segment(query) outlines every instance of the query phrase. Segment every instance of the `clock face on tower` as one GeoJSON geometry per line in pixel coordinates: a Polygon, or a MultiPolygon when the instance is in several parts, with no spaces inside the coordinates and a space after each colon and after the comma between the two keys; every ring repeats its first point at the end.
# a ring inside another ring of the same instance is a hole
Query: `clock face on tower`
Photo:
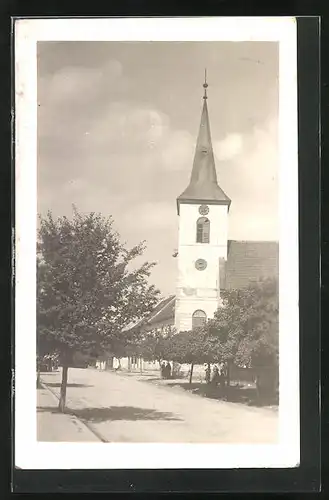
{"type": "Polygon", "coordinates": [[[197,270],[202,271],[202,270],[206,269],[207,265],[207,262],[203,259],[199,259],[195,262],[195,266],[197,270]]]}
{"type": "Polygon", "coordinates": [[[199,213],[204,216],[208,214],[209,212],[209,207],[206,205],[201,205],[199,208],[199,213]]]}

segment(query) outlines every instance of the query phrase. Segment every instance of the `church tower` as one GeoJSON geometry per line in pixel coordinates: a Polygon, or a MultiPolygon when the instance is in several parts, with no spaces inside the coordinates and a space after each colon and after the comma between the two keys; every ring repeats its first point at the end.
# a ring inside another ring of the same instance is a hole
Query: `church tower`
{"type": "Polygon", "coordinates": [[[176,288],[175,325],[177,331],[185,331],[201,325],[208,319],[212,317],[219,306],[222,270],[227,259],[228,227],[228,212],[231,201],[218,185],[213,151],[211,139],[207,102],[207,83],[205,74],[203,106],[192,171],[189,185],[177,199],[177,208],[179,219],[178,257],[178,276],[176,288]]]}

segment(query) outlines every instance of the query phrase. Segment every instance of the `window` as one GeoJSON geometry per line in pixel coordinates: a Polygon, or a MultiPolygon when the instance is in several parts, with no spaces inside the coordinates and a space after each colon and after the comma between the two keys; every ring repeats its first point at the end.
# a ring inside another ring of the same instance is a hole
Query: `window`
{"type": "Polygon", "coordinates": [[[202,217],[197,220],[197,227],[196,242],[199,243],[209,243],[210,239],[210,223],[209,219],[205,217],[202,217]]]}
{"type": "Polygon", "coordinates": [[[192,318],[192,329],[200,327],[202,327],[206,322],[207,317],[205,312],[201,310],[197,310],[193,313],[192,318]]]}

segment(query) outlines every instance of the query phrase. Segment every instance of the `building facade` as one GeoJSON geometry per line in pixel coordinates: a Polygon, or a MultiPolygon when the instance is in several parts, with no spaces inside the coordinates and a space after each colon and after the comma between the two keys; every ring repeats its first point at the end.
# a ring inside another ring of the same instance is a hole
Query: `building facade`
{"type": "MultiPolygon", "coordinates": [[[[237,241],[228,239],[230,199],[220,186],[218,182],[212,143],[207,100],[207,82],[205,81],[200,125],[196,145],[190,181],[186,189],[176,200],[179,220],[178,248],[176,253],[177,267],[176,294],[161,300],[152,313],[127,329],[141,327],[146,330],[165,331],[166,327],[173,328],[177,331],[187,331],[203,324],[214,315],[221,303],[221,291],[227,289],[242,288],[254,281],[279,275],[279,246],[277,241],[237,241]]],[[[137,360],[133,364],[131,359],[125,358],[120,361],[120,366],[124,369],[157,369],[157,363],[137,360]]]]}
{"type": "Polygon", "coordinates": [[[207,102],[207,82],[204,86],[203,106],[192,171],[189,185],[177,199],[177,210],[179,218],[178,259],[178,274],[176,290],[175,319],[175,326],[178,331],[190,330],[194,325],[198,325],[214,315],[220,303],[221,275],[220,270],[227,260],[228,232],[228,214],[231,201],[218,184],[210,130],[207,102]]]}

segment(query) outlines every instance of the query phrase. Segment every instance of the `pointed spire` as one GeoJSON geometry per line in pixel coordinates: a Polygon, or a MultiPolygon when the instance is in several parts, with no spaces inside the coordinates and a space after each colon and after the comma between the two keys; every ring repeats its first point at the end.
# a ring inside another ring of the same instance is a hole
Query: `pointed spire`
{"type": "Polygon", "coordinates": [[[207,103],[207,86],[208,88],[206,69],[205,72],[205,81],[203,85],[204,89],[203,106],[201,117],[201,121],[197,141],[190,183],[184,192],[177,198],[178,208],[180,202],[185,203],[189,202],[194,203],[198,202],[203,203],[207,203],[224,204],[229,206],[231,201],[218,185],[215,162],[212,145],[207,103]]]}
{"type": "Polygon", "coordinates": [[[205,81],[203,85],[204,89],[204,94],[203,99],[205,99],[206,101],[207,97],[207,86],[208,88],[207,79],[207,71],[205,67],[205,81]]]}

